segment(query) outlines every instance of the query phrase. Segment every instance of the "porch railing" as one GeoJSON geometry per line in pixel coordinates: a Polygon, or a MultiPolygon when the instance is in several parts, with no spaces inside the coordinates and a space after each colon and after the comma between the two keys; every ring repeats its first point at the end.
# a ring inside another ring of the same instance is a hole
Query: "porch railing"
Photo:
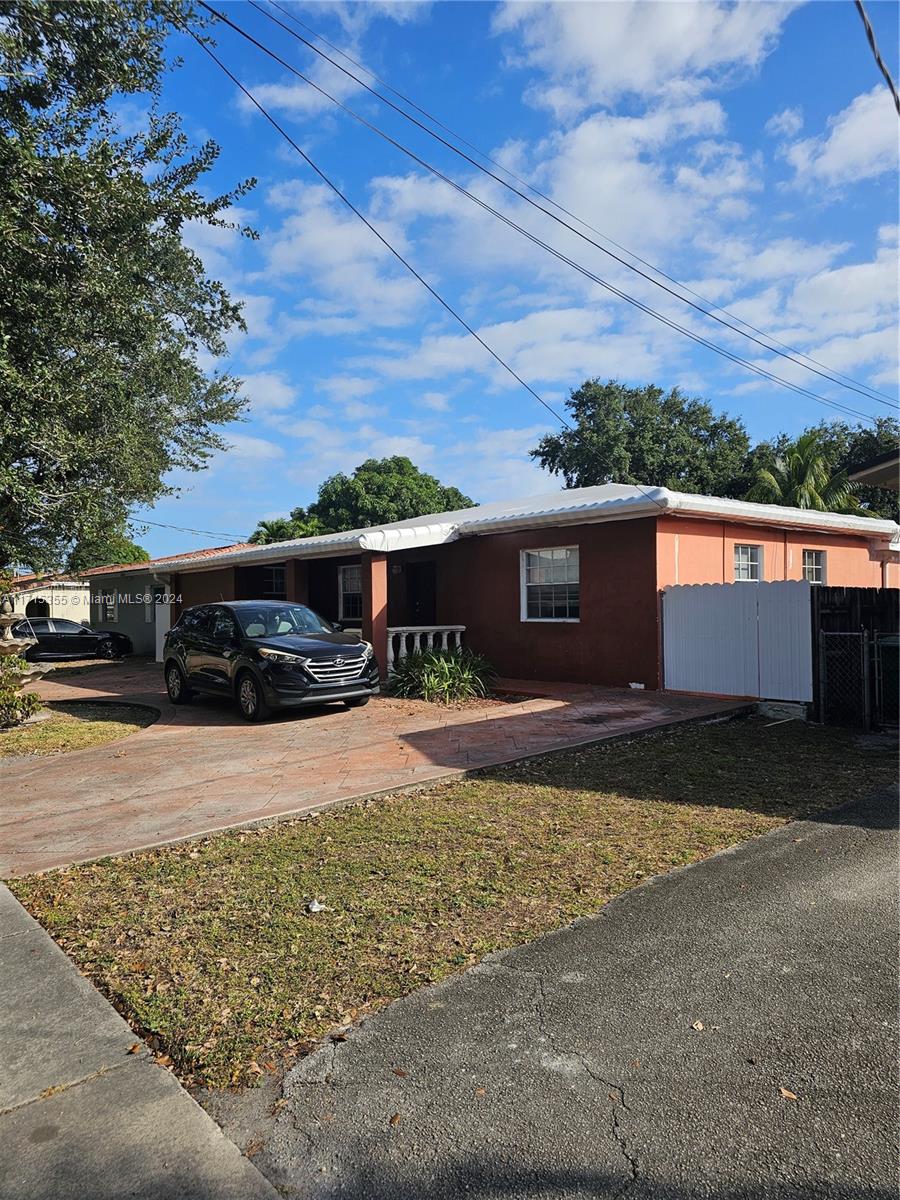
{"type": "Polygon", "coordinates": [[[432,649],[442,649],[461,648],[466,627],[462,625],[445,625],[441,626],[412,626],[387,628],[387,653],[386,664],[388,672],[392,671],[395,663],[412,653],[432,649]]]}

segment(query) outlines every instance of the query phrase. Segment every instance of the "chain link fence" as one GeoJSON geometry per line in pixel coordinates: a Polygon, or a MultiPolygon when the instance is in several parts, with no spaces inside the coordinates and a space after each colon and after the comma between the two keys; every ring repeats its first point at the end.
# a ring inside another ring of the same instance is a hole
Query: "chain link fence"
{"type": "Polygon", "coordinates": [[[824,723],[868,729],[871,727],[871,715],[869,665],[869,639],[866,631],[846,633],[821,632],[819,661],[821,718],[824,723]]]}

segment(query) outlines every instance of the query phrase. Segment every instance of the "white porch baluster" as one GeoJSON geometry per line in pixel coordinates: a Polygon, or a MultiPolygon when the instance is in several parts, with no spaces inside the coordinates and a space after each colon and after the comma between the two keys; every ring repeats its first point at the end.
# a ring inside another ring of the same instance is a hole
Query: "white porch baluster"
{"type": "Polygon", "coordinates": [[[399,661],[412,653],[432,649],[461,649],[466,626],[460,625],[447,626],[422,626],[390,627],[387,631],[386,663],[388,673],[392,672],[399,661]]]}

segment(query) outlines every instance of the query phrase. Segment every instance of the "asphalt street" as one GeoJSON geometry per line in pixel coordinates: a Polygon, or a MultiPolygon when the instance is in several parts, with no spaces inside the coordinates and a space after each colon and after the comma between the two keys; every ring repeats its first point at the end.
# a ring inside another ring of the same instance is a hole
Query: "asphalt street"
{"type": "Polygon", "coordinates": [[[298,1064],[286,1077],[276,1116],[256,1121],[238,1109],[216,1113],[236,1141],[255,1140],[253,1161],[286,1196],[333,1200],[545,1200],[580,1197],[625,1197],[629,1200],[894,1200],[896,1193],[897,800],[892,794],[814,820],[801,822],[630,891],[592,918],[487,961],[465,974],[402,1000],[298,1064]]]}

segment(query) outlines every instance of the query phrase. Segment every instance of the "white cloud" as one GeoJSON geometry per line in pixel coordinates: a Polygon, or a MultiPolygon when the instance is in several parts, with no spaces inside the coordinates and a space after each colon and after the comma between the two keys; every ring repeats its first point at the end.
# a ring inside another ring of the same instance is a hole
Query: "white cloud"
{"type": "Polygon", "coordinates": [[[896,174],[898,163],[897,121],[891,97],[887,89],[880,82],[868,92],[858,96],[840,113],[829,119],[827,134],[785,144],[781,152],[796,172],[796,180],[801,186],[814,187],[818,185],[837,186],[874,178],[889,172],[896,174]]]}
{"type": "Polygon", "coordinates": [[[450,406],[449,398],[445,394],[432,391],[423,393],[417,400],[417,403],[423,407],[435,412],[445,412],[449,410],[450,406]]]}
{"type": "Polygon", "coordinates": [[[528,98],[562,117],[570,117],[588,106],[611,103],[619,97],[636,94],[655,97],[672,88],[696,90],[724,71],[756,69],[774,45],[793,3],[762,3],[752,0],[731,4],[710,0],[698,3],[663,3],[611,0],[603,5],[582,3],[505,3],[494,17],[494,33],[515,36],[517,46],[509,50],[512,64],[536,67],[546,73],[547,81],[531,88],[528,98]]]}
{"type": "Polygon", "coordinates": [[[227,458],[229,467],[240,466],[252,466],[281,459],[284,455],[284,450],[280,445],[259,437],[228,431],[227,438],[230,447],[223,454],[227,458]]]}
{"type": "Polygon", "coordinates": [[[803,125],[803,116],[800,108],[787,108],[775,114],[766,122],[765,131],[771,136],[791,138],[797,136],[803,125]]]}
{"type": "Polygon", "coordinates": [[[242,373],[243,386],[242,391],[249,401],[251,413],[258,415],[267,415],[290,408],[294,405],[298,397],[298,390],[279,372],[268,372],[248,373],[242,373]]]}
{"type": "MultiPolygon", "coordinates": [[[[351,212],[343,207],[325,187],[293,181],[271,189],[268,199],[271,205],[286,214],[280,225],[266,233],[263,249],[268,265],[263,277],[271,285],[295,287],[298,280],[317,290],[331,305],[327,311],[308,316],[303,312],[282,321],[284,337],[301,336],[307,333],[347,333],[368,325],[401,325],[416,315],[421,305],[421,285],[405,272],[382,242],[351,212]]],[[[380,230],[388,240],[402,252],[406,244],[404,228],[386,218],[379,221],[380,230]]]]}

